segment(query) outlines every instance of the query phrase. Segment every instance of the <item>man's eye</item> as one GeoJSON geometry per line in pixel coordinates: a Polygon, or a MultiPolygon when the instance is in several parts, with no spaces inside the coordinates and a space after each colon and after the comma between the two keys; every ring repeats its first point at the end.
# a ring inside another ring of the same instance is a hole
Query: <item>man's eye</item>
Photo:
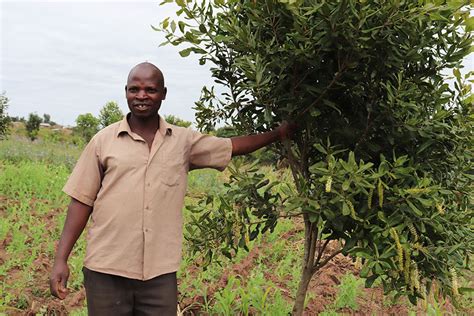
{"type": "Polygon", "coordinates": [[[150,93],[157,93],[157,89],[151,88],[145,90],[147,91],[145,92],[150,93]]]}
{"type": "Polygon", "coordinates": [[[139,90],[136,88],[129,88],[129,92],[136,92],[139,90]]]}

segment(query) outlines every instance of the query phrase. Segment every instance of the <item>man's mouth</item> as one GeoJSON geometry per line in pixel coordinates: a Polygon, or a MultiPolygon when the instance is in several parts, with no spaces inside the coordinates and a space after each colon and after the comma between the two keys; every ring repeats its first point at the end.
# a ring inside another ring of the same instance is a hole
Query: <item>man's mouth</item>
{"type": "Polygon", "coordinates": [[[136,104],[133,106],[139,110],[145,110],[151,107],[149,106],[151,105],[143,104],[136,104]]]}

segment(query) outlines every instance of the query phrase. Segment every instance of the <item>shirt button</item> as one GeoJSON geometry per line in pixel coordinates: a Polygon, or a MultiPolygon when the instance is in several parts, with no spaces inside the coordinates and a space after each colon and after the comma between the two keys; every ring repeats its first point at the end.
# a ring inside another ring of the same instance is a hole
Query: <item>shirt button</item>
{"type": "Polygon", "coordinates": [[[146,228],[145,231],[146,233],[150,231],[146,228]]]}
{"type": "Polygon", "coordinates": [[[149,210],[149,206],[146,206],[145,209],[148,210],[149,210]]]}
{"type": "Polygon", "coordinates": [[[152,185],[149,183],[147,183],[147,186],[150,187],[152,185]]]}

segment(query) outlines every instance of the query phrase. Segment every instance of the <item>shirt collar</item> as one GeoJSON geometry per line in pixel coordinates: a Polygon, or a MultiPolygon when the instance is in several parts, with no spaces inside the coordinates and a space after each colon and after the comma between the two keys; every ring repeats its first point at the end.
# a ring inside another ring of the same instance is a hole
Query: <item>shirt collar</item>
{"type": "MultiPolygon", "coordinates": [[[[129,117],[130,113],[128,113],[120,122],[117,131],[116,136],[118,137],[121,133],[125,132],[129,134],[132,138],[134,133],[131,130],[130,126],[127,119],[129,117]]],[[[173,125],[172,125],[167,122],[160,116],[159,117],[159,130],[158,130],[163,137],[172,135],[173,125]]]]}

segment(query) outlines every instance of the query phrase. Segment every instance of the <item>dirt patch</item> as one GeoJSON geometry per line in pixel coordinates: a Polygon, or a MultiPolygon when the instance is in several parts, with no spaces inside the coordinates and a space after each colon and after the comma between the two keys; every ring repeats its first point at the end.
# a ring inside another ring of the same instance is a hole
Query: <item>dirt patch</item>
{"type": "MultiPolygon", "coordinates": [[[[48,251],[42,246],[37,250],[36,257],[30,266],[26,268],[13,264],[5,274],[0,277],[0,281],[8,294],[8,306],[0,307],[0,313],[3,312],[9,315],[34,315],[38,314],[53,315],[67,315],[73,310],[82,307],[85,297],[85,293],[83,289],[77,291],[71,292],[65,300],[61,301],[52,297],[49,290],[49,277],[54,259],[48,253],[48,251]]],[[[34,218],[38,219],[40,223],[45,225],[45,233],[40,237],[47,241],[51,238],[50,234],[58,225],[58,214],[64,210],[60,209],[52,209],[48,211],[46,215],[38,212],[36,207],[37,203],[48,204],[49,201],[33,199],[29,201],[30,215],[34,218]]],[[[0,241],[0,264],[2,265],[10,260],[14,260],[18,254],[8,252],[7,248],[11,244],[13,231],[9,231],[4,239],[0,241]]],[[[21,204],[18,200],[4,198],[0,196],[0,214],[6,215],[8,206],[21,204]]],[[[22,225],[16,228],[23,233],[30,235],[28,225],[22,225]]],[[[24,241],[26,245],[30,244],[33,238],[29,237],[24,241]]],[[[10,216],[10,221],[16,221],[16,216],[10,216]]]]}
{"type": "MultiPolygon", "coordinates": [[[[359,272],[351,258],[338,254],[314,275],[309,285],[307,295],[310,297],[304,315],[317,315],[331,307],[335,301],[338,294],[338,286],[341,282],[342,277],[348,273],[358,276],[359,272]]],[[[337,312],[346,315],[408,315],[410,306],[407,300],[403,298],[395,303],[385,296],[382,287],[364,288],[362,284],[357,300],[358,307],[357,311],[347,308],[337,310],[337,312]]],[[[226,286],[230,275],[239,276],[243,286],[249,277],[258,257],[266,256],[265,249],[272,247],[268,244],[263,243],[251,250],[245,259],[226,268],[221,278],[215,284],[202,284],[208,288],[207,297],[208,302],[212,300],[215,293],[226,286]]],[[[265,277],[273,282],[281,291],[282,296],[292,305],[295,293],[287,287],[291,280],[279,279],[271,272],[277,267],[267,260],[265,263],[268,268],[265,277]]],[[[202,315],[201,307],[205,300],[201,295],[193,297],[186,297],[180,302],[181,310],[184,310],[184,315],[202,315]]],[[[340,247],[339,242],[330,242],[322,258],[327,257],[340,247]]],[[[288,239],[294,239],[299,229],[282,234],[281,238],[288,239]]],[[[455,311],[454,307],[448,301],[444,300],[443,311],[455,311]]],[[[427,313],[420,303],[414,310],[421,315],[427,313]]],[[[201,270],[197,268],[190,268],[196,276],[201,270]]]]}

